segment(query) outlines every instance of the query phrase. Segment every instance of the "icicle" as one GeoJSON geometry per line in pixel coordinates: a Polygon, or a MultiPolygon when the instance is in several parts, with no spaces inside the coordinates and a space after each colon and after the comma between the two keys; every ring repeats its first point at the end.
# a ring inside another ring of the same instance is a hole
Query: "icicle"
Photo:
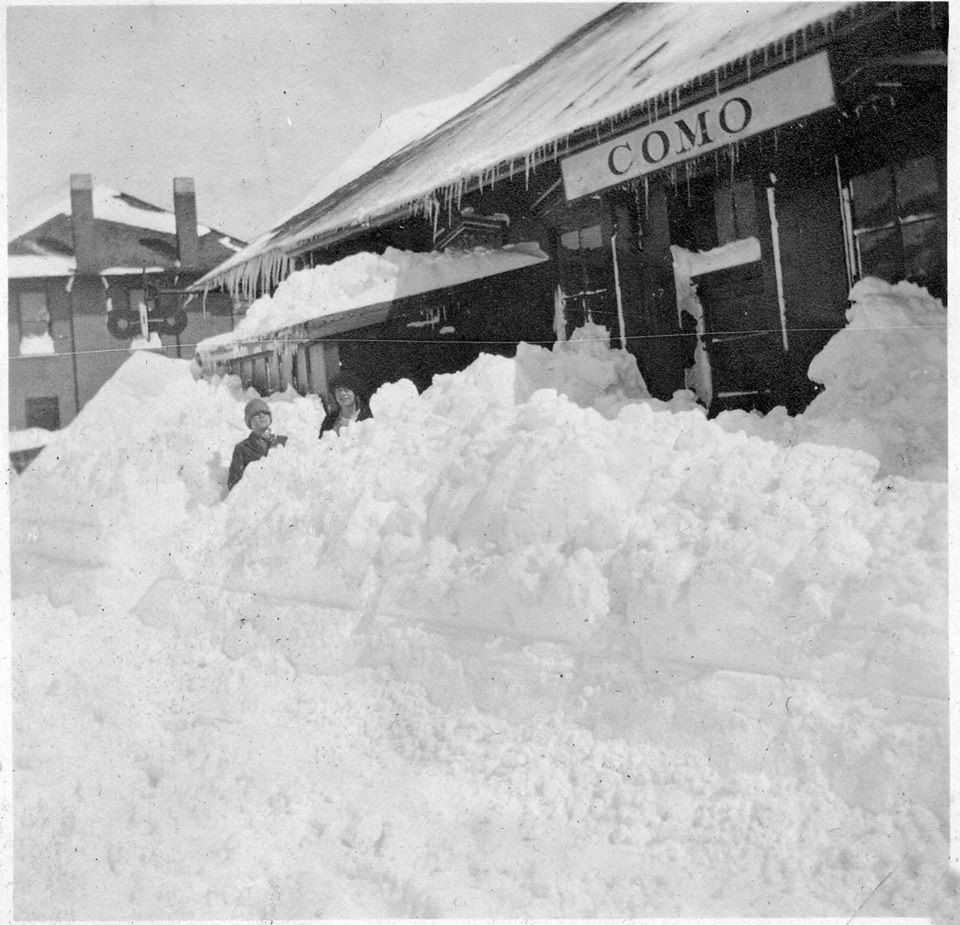
{"type": "Polygon", "coordinates": [[[648,178],[645,174],[643,179],[644,187],[644,191],[645,195],[644,204],[644,218],[646,219],[649,214],[649,185],[648,178]]]}
{"type": "Polygon", "coordinates": [[[558,283],[554,297],[554,314],[553,327],[557,342],[562,343],[566,341],[565,299],[561,285],[558,283]]]}
{"type": "Polygon", "coordinates": [[[687,206],[690,207],[692,203],[691,186],[690,163],[688,160],[685,164],[686,183],[687,193],[687,206]]]}
{"type": "Polygon", "coordinates": [[[719,71],[715,70],[715,91],[716,95],[720,95],[720,80],[719,71]]]}

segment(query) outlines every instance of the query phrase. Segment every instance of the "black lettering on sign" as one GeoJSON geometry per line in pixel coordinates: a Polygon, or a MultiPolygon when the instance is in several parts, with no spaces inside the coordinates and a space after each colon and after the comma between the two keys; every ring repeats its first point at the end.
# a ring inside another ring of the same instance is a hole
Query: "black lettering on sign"
{"type": "Polygon", "coordinates": [[[719,113],[719,123],[722,129],[729,134],[734,134],[743,131],[752,119],[752,108],[745,98],[735,97],[730,99],[724,104],[719,113]],[[734,128],[730,127],[728,120],[727,111],[731,104],[738,104],[741,109],[741,113],[742,121],[739,127],[734,128]]]}
{"type": "Polygon", "coordinates": [[[653,130],[644,137],[642,144],[642,154],[645,160],[651,164],[656,164],[663,160],[670,152],[670,142],[666,133],[660,130],[653,130]],[[650,152],[650,141],[653,136],[658,136],[661,140],[661,144],[662,150],[659,157],[654,158],[650,152]]]}
{"type": "Polygon", "coordinates": [[[679,153],[684,153],[689,150],[698,146],[697,138],[698,132],[701,137],[700,146],[711,143],[711,139],[708,132],[706,121],[706,117],[709,110],[705,110],[697,114],[697,123],[695,128],[691,129],[683,119],[676,120],[676,124],[680,131],[680,144],[679,153]],[[684,139],[690,143],[690,149],[684,143],[684,139]]]}
{"type": "Polygon", "coordinates": [[[612,148],[608,157],[608,167],[611,173],[619,176],[627,172],[633,164],[632,150],[629,143],[623,143],[612,148]],[[630,153],[626,156],[617,157],[617,151],[624,150],[630,153]],[[622,169],[618,169],[618,162],[624,165],[622,169]]]}

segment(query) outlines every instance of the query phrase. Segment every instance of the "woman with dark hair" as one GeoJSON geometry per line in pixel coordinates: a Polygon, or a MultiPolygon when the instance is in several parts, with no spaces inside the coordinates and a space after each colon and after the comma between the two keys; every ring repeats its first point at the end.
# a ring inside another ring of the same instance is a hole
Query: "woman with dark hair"
{"type": "Polygon", "coordinates": [[[321,437],[328,431],[333,431],[339,434],[343,428],[357,421],[371,417],[364,387],[358,378],[346,372],[340,372],[329,384],[337,406],[327,414],[322,423],[319,435],[321,437]]]}

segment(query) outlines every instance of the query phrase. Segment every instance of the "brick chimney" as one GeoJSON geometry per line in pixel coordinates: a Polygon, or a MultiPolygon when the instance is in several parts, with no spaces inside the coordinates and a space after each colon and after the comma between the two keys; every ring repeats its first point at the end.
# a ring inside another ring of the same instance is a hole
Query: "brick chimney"
{"type": "Polygon", "coordinates": [[[77,174],[70,176],[71,202],[71,220],[77,273],[96,273],[99,269],[94,211],[93,206],[93,191],[92,174],[77,174]]]}
{"type": "Polygon", "coordinates": [[[195,187],[193,178],[179,177],[174,179],[174,205],[178,252],[181,269],[199,269],[199,246],[198,241],[195,187]]]}

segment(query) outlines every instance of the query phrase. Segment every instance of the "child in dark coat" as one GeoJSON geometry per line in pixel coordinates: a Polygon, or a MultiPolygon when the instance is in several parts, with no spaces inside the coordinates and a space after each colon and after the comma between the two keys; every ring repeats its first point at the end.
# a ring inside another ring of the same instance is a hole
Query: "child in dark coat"
{"type": "Polygon", "coordinates": [[[286,445],[288,437],[281,435],[275,435],[270,432],[272,417],[269,407],[263,399],[256,398],[249,401],[244,408],[244,419],[251,432],[247,437],[236,444],[229,471],[227,485],[229,491],[240,481],[246,468],[250,463],[265,457],[273,447],[286,445]]]}

